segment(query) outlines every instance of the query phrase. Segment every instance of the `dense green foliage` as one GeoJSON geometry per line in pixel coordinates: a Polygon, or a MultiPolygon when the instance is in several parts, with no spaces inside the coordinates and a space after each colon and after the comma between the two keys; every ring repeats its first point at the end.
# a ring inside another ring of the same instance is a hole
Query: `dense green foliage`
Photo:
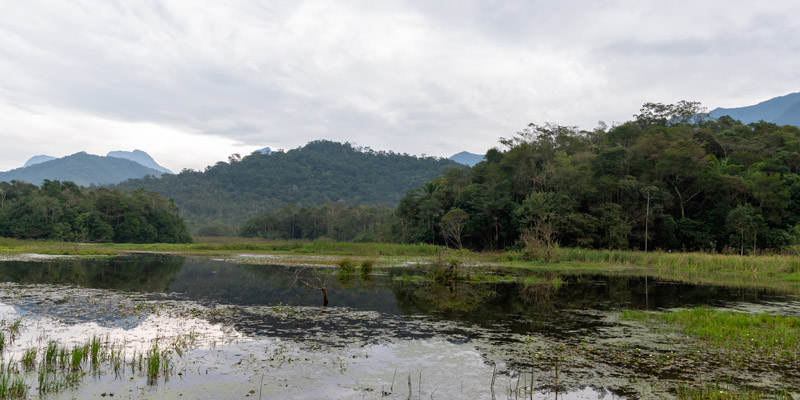
{"type": "Polygon", "coordinates": [[[141,177],[149,175],[160,176],[162,172],[147,167],[132,160],[114,157],[103,157],[80,152],[75,154],[52,160],[5,172],[0,172],[0,181],[8,181],[17,180],[39,185],[46,179],[51,180],[70,181],[82,186],[109,184],[121,182],[128,179],[141,177]]]}
{"type": "Polygon", "coordinates": [[[116,185],[120,190],[129,191],[139,188],[154,191],[174,200],[195,231],[201,234],[228,234],[236,232],[230,228],[241,224],[244,220],[289,204],[301,206],[319,205],[335,202],[351,205],[394,206],[406,191],[438,176],[447,168],[460,166],[454,162],[431,157],[419,157],[354,147],[347,143],[343,144],[329,141],[314,141],[300,148],[268,155],[257,152],[242,158],[234,155],[226,162],[220,162],[201,171],[184,170],[178,174],[132,180],[116,185]]]}
{"type": "Polygon", "coordinates": [[[270,239],[311,239],[326,238],[341,241],[368,242],[385,242],[390,240],[389,231],[394,209],[387,207],[348,206],[333,204],[328,204],[321,206],[298,207],[291,205],[258,216],[247,220],[242,227],[241,235],[247,237],[260,237],[270,239]]]}
{"type": "Polygon", "coordinates": [[[396,210],[400,221],[400,239],[406,242],[453,243],[445,228],[451,221],[441,221],[453,209],[467,213],[459,232],[464,246],[476,249],[499,249],[517,246],[550,249],[559,246],[598,248],[729,251],[742,252],[784,248],[799,241],[800,212],[800,128],[762,122],[745,125],[728,117],[708,121],[698,103],[682,102],[675,105],[646,104],[634,120],[609,128],[602,126],[592,131],[554,125],[531,125],[511,139],[500,139],[504,149],[491,149],[483,162],[472,168],[448,170],[443,176],[407,193],[396,210]]]}
{"type": "Polygon", "coordinates": [[[27,239],[48,239],[85,242],[182,243],[191,241],[185,222],[178,215],[177,207],[170,201],[155,193],[137,190],[130,194],[104,189],[84,190],[73,183],[45,180],[41,187],[18,181],[0,182],[0,236],[27,239]]]}

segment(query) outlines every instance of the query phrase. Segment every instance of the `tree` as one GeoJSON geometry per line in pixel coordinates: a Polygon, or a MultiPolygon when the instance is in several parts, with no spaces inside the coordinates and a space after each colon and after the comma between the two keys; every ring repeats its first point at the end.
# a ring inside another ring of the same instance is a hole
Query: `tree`
{"type": "Polygon", "coordinates": [[[469,217],[465,211],[456,208],[449,211],[443,216],[441,222],[443,235],[445,238],[446,242],[453,243],[459,250],[463,249],[462,240],[462,235],[465,224],[469,217]]]}
{"type": "Polygon", "coordinates": [[[740,255],[743,255],[744,241],[746,235],[757,233],[759,216],[756,213],[753,207],[749,205],[740,205],[729,212],[726,218],[726,226],[729,231],[739,234],[740,238],[740,255]]]}
{"type": "Polygon", "coordinates": [[[654,186],[650,185],[645,187],[641,189],[642,194],[646,200],[645,228],[645,244],[644,248],[645,254],[648,250],[649,227],[650,213],[650,204],[651,200],[657,192],[658,189],[654,186]]]}

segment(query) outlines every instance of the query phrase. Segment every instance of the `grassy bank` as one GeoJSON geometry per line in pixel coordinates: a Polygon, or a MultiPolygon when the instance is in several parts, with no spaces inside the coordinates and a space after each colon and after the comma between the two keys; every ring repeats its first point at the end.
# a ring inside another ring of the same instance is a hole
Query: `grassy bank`
{"type": "Polygon", "coordinates": [[[6,239],[0,239],[0,254],[11,254],[30,253],[60,255],[115,255],[130,252],[158,252],[205,256],[225,255],[243,253],[268,254],[329,255],[352,256],[395,257],[433,257],[443,249],[439,246],[419,244],[355,243],[318,240],[319,241],[291,240],[267,240],[248,238],[231,238],[201,237],[195,239],[196,243],[184,244],[154,243],[146,244],[124,243],[79,243],[6,239]]]}
{"type": "Polygon", "coordinates": [[[461,251],[425,244],[355,243],[320,240],[315,241],[295,240],[268,240],[253,238],[197,237],[192,244],[152,244],[78,243],[0,239],[0,256],[33,253],[55,255],[96,256],[124,254],[130,252],[148,252],[169,253],[193,256],[230,256],[243,253],[281,256],[280,260],[270,258],[246,260],[252,263],[293,263],[333,265],[343,258],[374,259],[378,265],[392,265],[404,262],[437,262],[558,271],[568,273],[586,273],[642,275],[685,282],[747,287],[768,287],[791,291],[800,291],[800,257],[789,255],[768,255],[746,256],[700,253],[678,253],[577,249],[565,248],[557,249],[549,261],[531,259],[522,252],[483,252],[461,251]]]}

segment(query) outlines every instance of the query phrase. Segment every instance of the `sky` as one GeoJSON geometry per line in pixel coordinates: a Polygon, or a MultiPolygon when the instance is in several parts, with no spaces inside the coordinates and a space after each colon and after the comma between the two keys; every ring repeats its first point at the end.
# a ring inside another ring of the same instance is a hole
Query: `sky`
{"type": "Polygon", "coordinates": [[[0,0],[0,171],[20,167],[31,155],[44,154],[59,157],[82,151],[102,155],[113,150],[144,150],[166,168],[200,170],[235,153],[245,155],[264,147],[294,149],[312,140],[327,139],[402,153],[446,157],[461,151],[482,153],[531,123],[554,123],[587,129],[627,121],[647,102],[699,101],[708,108],[747,106],[800,89],[800,1],[654,1],[422,0],[418,1],[240,0],[213,1],[0,0]]]}

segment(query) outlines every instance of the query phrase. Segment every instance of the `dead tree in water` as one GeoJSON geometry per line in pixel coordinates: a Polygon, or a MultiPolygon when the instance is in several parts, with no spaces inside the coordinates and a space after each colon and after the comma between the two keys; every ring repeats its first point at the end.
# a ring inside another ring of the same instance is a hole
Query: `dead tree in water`
{"type": "Polygon", "coordinates": [[[319,290],[323,296],[323,306],[326,308],[329,302],[327,292],[327,288],[330,278],[335,274],[323,274],[317,269],[313,269],[312,272],[311,277],[303,277],[302,274],[308,269],[302,268],[295,271],[295,282],[299,282],[311,290],[319,290]]]}

